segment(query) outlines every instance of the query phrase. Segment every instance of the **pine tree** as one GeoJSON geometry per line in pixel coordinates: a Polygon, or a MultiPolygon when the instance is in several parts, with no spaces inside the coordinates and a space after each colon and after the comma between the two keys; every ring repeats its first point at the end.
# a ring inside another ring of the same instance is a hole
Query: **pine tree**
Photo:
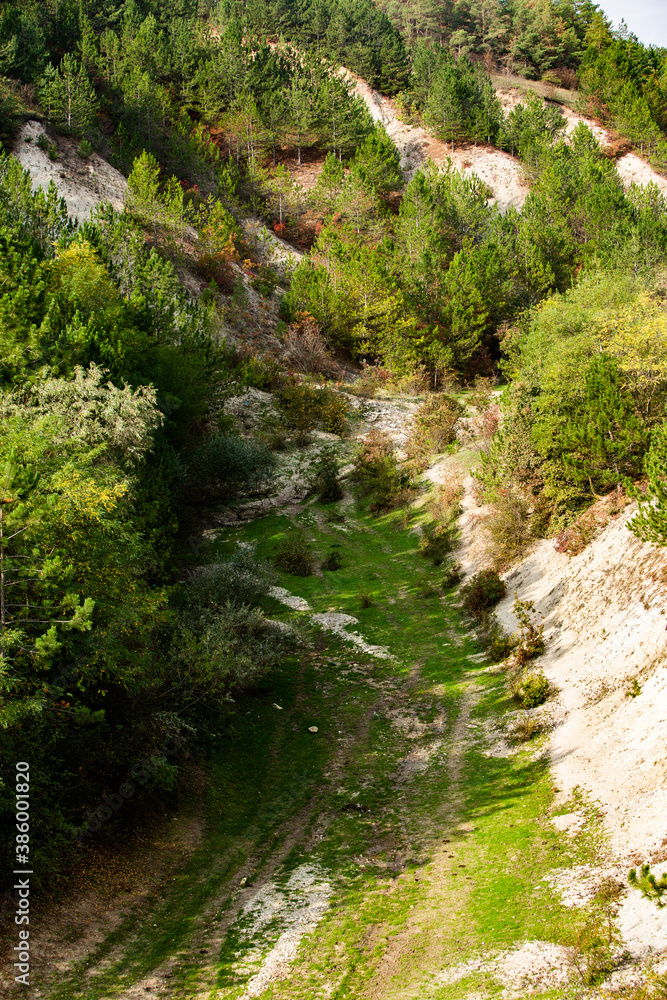
{"type": "Polygon", "coordinates": [[[623,389],[622,378],[615,360],[604,354],[599,354],[592,361],[585,378],[584,397],[577,408],[570,414],[559,443],[563,450],[564,460],[570,474],[577,481],[595,488],[611,489],[620,485],[627,476],[637,476],[641,470],[641,462],[648,442],[649,430],[636,413],[633,401],[623,389]]]}
{"type": "Polygon", "coordinates": [[[288,133],[297,148],[297,161],[300,166],[302,162],[302,147],[313,124],[312,96],[307,85],[307,78],[297,71],[293,77],[287,95],[287,109],[288,133]]]}
{"type": "Polygon", "coordinates": [[[94,122],[97,109],[97,100],[93,86],[84,67],[72,54],[68,53],[64,57],[58,69],[45,73],[40,90],[42,101],[49,107],[49,121],[60,131],[80,137],[88,131],[94,122]]]}
{"type": "Polygon", "coordinates": [[[315,186],[310,193],[311,200],[317,209],[324,215],[333,213],[341,192],[345,175],[345,168],[336,158],[333,153],[328,153],[319,175],[315,186]]]}
{"type": "Polygon", "coordinates": [[[374,131],[368,136],[357,150],[354,160],[354,164],[366,185],[381,195],[400,189],[404,183],[400,166],[400,156],[393,142],[382,125],[376,125],[374,131]]]}
{"type": "Polygon", "coordinates": [[[149,153],[145,151],[134,161],[133,167],[128,179],[128,185],[127,208],[136,218],[151,226],[155,238],[157,231],[157,227],[161,219],[163,207],[160,198],[160,186],[159,182],[160,166],[156,159],[149,153]]]}
{"type": "Polygon", "coordinates": [[[644,469],[648,478],[648,484],[645,495],[641,499],[638,512],[628,525],[631,531],[643,541],[649,541],[662,546],[667,545],[667,423],[663,423],[654,429],[649,450],[645,458],[644,469]]]}

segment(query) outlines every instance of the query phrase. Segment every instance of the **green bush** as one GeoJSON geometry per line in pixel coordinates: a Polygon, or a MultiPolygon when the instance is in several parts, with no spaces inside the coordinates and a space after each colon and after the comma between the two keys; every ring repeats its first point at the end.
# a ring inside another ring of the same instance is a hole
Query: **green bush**
{"type": "Polygon", "coordinates": [[[264,297],[270,297],[275,290],[278,284],[278,275],[274,268],[264,264],[262,264],[257,275],[251,282],[251,287],[264,297]]]}
{"type": "Polygon", "coordinates": [[[240,360],[237,369],[234,373],[235,381],[247,386],[265,391],[272,391],[280,388],[284,381],[284,374],[278,362],[272,359],[259,358],[253,355],[240,360]]]}
{"type": "Polygon", "coordinates": [[[303,577],[312,575],[314,568],[314,560],[311,545],[301,531],[293,529],[279,544],[274,559],[274,564],[280,571],[303,577]]]}
{"type": "Polygon", "coordinates": [[[362,608],[366,609],[372,606],[373,602],[373,592],[363,589],[359,590],[358,594],[360,602],[362,608]]]}
{"type": "Polygon", "coordinates": [[[271,480],[275,466],[275,458],[267,447],[257,442],[243,439],[230,434],[216,433],[207,439],[193,454],[190,460],[188,479],[188,500],[195,503],[229,503],[241,496],[251,495],[265,488],[271,480]]]}
{"type": "Polygon", "coordinates": [[[406,450],[409,460],[419,469],[426,468],[431,457],[435,454],[441,453],[457,440],[454,429],[458,419],[465,411],[464,407],[453,397],[446,394],[439,394],[427,398],[420,406],[415,416],[412,428],[406,446],[406,450]]]}
{"type": "Polygon", "coordinates": [[[460,588],[464,607],[474,617],[480,618],[501,600],[506,595],[506,585],[495,570],[483,570],[473,576],[469,582],[460,588]]]}
{"type": "Polygon", "coordinates": [[[488,552],[495,566],[501,569],[510,565],[522,556],[531,538],[531,526],[528,501],[518,493],[505,490],[498,493],[492,504],[492,510],[485,520],[485,528],[488,538],[488,552]]]}
{"type": "Polygon", "coordinates": [[[319,426],[324,430],[342,436],[346,433],[348,428],[347,419],[348,407],[346,402],[341,396],[326,388],[318,388],[290,377],[277,391],[275,398],[283,413],[288,426],[302,434],[319,426]]]}
{"type": "Polygon", "coordinates": [[[337,551],[332,551],[321,564],[321,569],[329,571],[335,571],[341,568],[343,564],[341,554],[337,551]]]}
{"type": "Polygon", "coordinates": [[[544,703],[547,699],[551,691],[550,685],[546,677],[542,671],[532,671],[525,674],[520,678],[516,687],[516,692],[515,697],[520,701],[523,708],[528,709],[536,707],[544,703]]]}
{"type": "Polygon", "coordinates": [[[340,467],[334,451],[328,448],[323,450],[315,467],[313,485],[319,499],[324,503],[332,503],[342,499],[344,491],[339,479],[340,467]]]}
{"type": "Polygon", "coordinates": [[[419,543],[419,550],[421,555],[431,560],[436,567],[442,565],[449,553],[453,550],[456,540],[455,527],[448,524],[436,524],[432,522],[423,526],[422,533],[419,543]]]}
{"type": "Polygon", "coordinates": [[[276,665],[293,644],[293,636],[281,628],[279,623],[266,618],[260,608],[230,602],[212,609],[191,607],[190,614],[179,619],[166,652],[164,670],[164,683],[170,692],[181,691],[189,700],[198,695],[210,702],[225,700],[233,687],[245,687],[253,683],[264,673],[276,665]]]}
{"type": "Polygon", "coordinates": [[[86,139],[82,139],[77,149],[78,155],[82,158],[88,158],[94,152],[92,144],[86,139]]]}
{"type": "Polygon", "coordinates": [[[349,426],[347,418],[348,412],[348,404],[341,396],[329,390],[319,390],[322,397],[320,409],[321,413],[321,422],[323,430],[341,437],[345,436],[349,430],[349,426]]]}
{"type": "Polygon", "coordinates": [[[493,663],[498,663],[508,658],[516,647],[517,642],[516,636],[507,636],[498,625],[494,626],[489,637],[487,649],[487,654],[493,663]]]}
{"type": "Polygon", "coordinates": [[[536,625],[531,616],[535,611],[534,602],[522,601],[517,597],[513,606],[513,611],[519,623],[519,632],[515,640],[515,658],[518,665],[523,666],[531,660],[539,656],[544,652],[545,646],[543,635],[544,625],[536,625]]]}
{"type": "Polygon", "coordinates": [[[441,585],[444,590],[448,590],[459,584],[462,578],[462,570],[460,564],[452,560],[447,560],[443,566],[444,572],[441,585]]]}
{"type": "Polygon", "coordinates": [[[392,509],[408,499],[415,485],[409,472],[400,469],[395,455],[393,443],[387,434],[373,429],[361,443],[354,457],[354,464],[352,478],[356,483],[360,494],[371,498],[371,510],[377,511],[392,509]]]}
{"type": "Polygon", "coordinates": [[[238,548],[229,559],[199,568],[189,578],[186,586],[182,590],[188,606],[202,608],[218,609],[230,603],[256,606],[268,592],[274,580],[274,573],[269,564],[258,559],[253,548],[244,546],[238,548]]]}

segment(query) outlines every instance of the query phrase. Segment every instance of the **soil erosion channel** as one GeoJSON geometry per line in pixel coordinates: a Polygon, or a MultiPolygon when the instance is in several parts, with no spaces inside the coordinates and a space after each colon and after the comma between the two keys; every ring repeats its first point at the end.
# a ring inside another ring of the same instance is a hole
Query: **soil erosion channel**
{"type": "Polygon", "coordinates": [[[571,975],[564,948],[568,917],[550,886],[549,872],[589,862],[597,845],[593,818],[574,843],[551,824],[553,789],[540,738],[515,750],[504,741],[502,717],[510,708],[502,673],[490,666],[466,632],[453,592],[439,591],[439,571],[419,556],[415,532],[406,529],[402,514],[376,516],[350,506],[327,508],[312,500],[290,518],[280,513],[219,532],[215,547],[227,553],[240,543],[256,544],[260,555],[269,556],[295,520],[308,535],[320,561],[333,551],[340,552],[342,567],[305,578],[283,575],[266,608],[274,618],[299,625],[308,639],[307,650],[242,697],[219,737],[212,767],[203,842],[154,899],[143,902],[84,960],[61,969],[60,979],[40,983],[40,996],[62,999],[111,997],[270,998],[442,998],[489,995],[508,989],[513,996],[561,996],[571,975]]]}

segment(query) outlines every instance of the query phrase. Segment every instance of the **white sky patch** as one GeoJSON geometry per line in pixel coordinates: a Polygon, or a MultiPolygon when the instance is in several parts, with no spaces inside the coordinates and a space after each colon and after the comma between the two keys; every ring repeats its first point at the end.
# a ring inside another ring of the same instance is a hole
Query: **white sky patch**
{"type": "Polygon", "coordinates": [[[635,0],[631,5],[625,0],[603,0],[599,5],[604,12],[614,23],[615,29],[624,18],[629,28],[645,45],[667,46],[667,7],[663,0],[635,0]]]}

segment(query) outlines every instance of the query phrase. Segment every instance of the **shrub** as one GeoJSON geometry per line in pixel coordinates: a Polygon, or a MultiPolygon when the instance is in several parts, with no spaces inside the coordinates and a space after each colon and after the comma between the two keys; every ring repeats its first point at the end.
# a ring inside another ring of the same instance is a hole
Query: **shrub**
{"type": "Polygon", "coordinates": [[[544,731],[545,726],[544,721],[533,716],[527,716],[515,722],[508,734],[508,739],[510,743],[523,743],[529,741],[539,734],[544,731]]]}
{"type": "Polygon", "coordinates": [[[444,572],[441,585],[444,590],[449,590],[460,583],[462,576],[462,570],[460,564],[454,561],[448,560],[444,566],[444,572]]]}
{"type": "Polygon", "coordinates": [[[554,546],[557,552],[564,553],[572,556],[580,554],[592,540],[599,527],[595,513],[589,510],[580,515],[573,524],[561,531],[555,539],[554,546]]]}
{"type": "Polygon", "coordinates": [[[361,607],[365,609],[371,607],[373,602],[373,595],[371,591],[367,591],[363,589],[359,589],[359,598],[361,607]]]}
{"type": "Polygon", "coordinates": [[[495,566],[500,569],[508,566],[522,556],[531,538],[528,501],[519,492],[507,490],[498,493],[492,504],[492,511],[485,519],[485,527],[488,538],[488,549],[495,566]]]}
{"type": "Polygon", "coordinates": [[[276,271],[268,265],[261,264],[257,275],[250,283],[252,288],[264,297],[270,297],[275,290],[278,284],[278,277],[276,271]]]}
{"type": "Polygon", "coordinates": [[[508,658],[516,647],[518,639],[514,636],[508,636],[503,631],[496,623],[492,628],[488,639],[487,654],[493,663],[498,663],[508,658]]]}
{"type": "Polygon", "coordinates": [[[423,526],[422,533],[419,543],[419,550],[421,555],[431,560],[435,566],[441,566],[446,557],[452,550],[455,544],[455,528],[448,524],[438,524],[430,523],[423,526]]]}
{"type": "Polygon", "coordinates": [[[275,566],[284,572],[303,577],[311,575],[314,569],[314,561],[311,546],[301,531],[293,530],[279,543],[274,559],[275,566]]]}
{"type": "Polygon", "coordinates": [[[292,370],[306,374],[321,374],[334,376],[339,373],[340,367],[332,358],[320,329],[319,325],[312,315],[306,312],[299,312],[294,323],[289,325],[284,342],[284,358],[286,363],[292,370]]]}
{"type": "Polygon", "coordinates": [[[423,526],[419,547],[421,554],[431,559],[436,566],[443,563],[447,554],[452,551],[455,546],[458,535],[458,519],[461,513],[460,499],[462,492],[462,486],[457,481],[438,488],[434,497],[429,503],[428,509],[435,520],[423,526]]]}
{"type": "Polygon", "coordinates": [[[266,487],[274,472],[275,458],[266,446],[228,434],[216,433],[211,436],[194,453],[190,461],[188,478],[189,494],[192,502],[228,504],[243,495],[250,495],[266,487]]]}
{"type": "Polygon", "coordinates": [[[430,397],[422,403],[415,415],[412,428],[406,446],[406,450],[409,460],[413,462],[416,468],[425,469],[431,456],[442,452],[457,439],[454,430],[456,422],[464,412],[464,408],[454,397],[444,394],[440,394],[430,397]]]}
{"type": "Polygon", "coordinates": [[[616,942],[614,934],[609,932],[612,925],[602,919],[598,913],[583,915],[567,935],[569,961],[579,975],[583,984],[593,986],[603,981],[614,969],[613,946],[616,942]]]}
{"type": "Polygon", "coordinates": [[[78,155],[82,158],[88,158],[94,152],[93,147],[91,143],[86,139],[82,139],[77,149],[78,155]]]}
{"type": "Polygon", "coordinates": [[[288,426],[302,434],[320,425],[326,430],[341,436],[347,431],[347,403],[342,397],[326,388],[319,389],[306,383],[301,383],[292,377],[276,392],[276,400],[283,412],[288,426]]]}
{"type": "Polygon", "coordinates": [[[515,687],[514,696],[521,702],[521,706],[526,709],[537,707],[545,702],[551,692],[551,687],[546,677],[542,671],[533,671],[524,673],[519,679],[515,687]]]}
{"type": "Polygon", "coordinates": [[[37,144],[38,148],[44,152],[47,152],[49,145],[48,139],[45,133],[41,133],[38,137],[36,144],[37,144]]]}
{"type": "Polygon", "coordinates": [[[530,616],[536,612],[534,602],[520,600],[516,596],[513,611],[519,623],[519,631],[515,644],[515,661],[520,666],[525,666],[526,663],[544,653],[545,645],[543,636],[544,624],[537,626],[530,616]]]}
{"type": "Polygon", "coordinates": [[[278,623],[266,618],[260,608],[229,603],[215,608],[192,609],[190,615],[179,620],[168,649],[165,681],[172,692],[181,689],[189,701],[195,697],[223,700],[234,686],[246,686],[277,664],[292,644],[293,637],[282,629],[278,623]]]}
{"type": "Polygon", "coordinates": [[[479,411],[486,411],[491,407],[494,398],[493,393],[493,379],[480,376],[477,376],[475,380],[474,388],[469,398],[469,403],[479,411]]]}
{"type": "Polygon", "coordinates": [[[280,452],[287,450],[289,443],[289,436],[282,428],[273,428],[268,434],[266,439],[268,447],[273,451],[280,452]]]}
{"type": "Polygon", "coordinates": [[[393,443],[386,433],[373,429],[361,443],[355,455],[352,477],[357,484],[361,495],[371,497],[371,510],[387,510],[397,506],[411,495],[414,485],[409,472],[399,469],[393,443]]]}
{"type": "Polygon", "coordinates": [[[234,372],[235,380],[242,385],[266,391],[271,391],[280,389],[284,381],[284,375],[279,363],[275,359],[260,358],[249,352],[245,357],[241,357],[238,369],[234,372]]]}
{"type": "Polygon", "coordinates": [[[362,370],[360,376],[355,382],[353,386],[354,392],[359,395],[368,398],[373,398],[379,389],[388,385],[391,381],[393,377],[392,371],[388,368],[384,367],[377,361],[372,365],[362,359],[361,366],[362,370]]]}
{"type": "Polygon", "coordinates": [[[320,404],[319,391],[307,384],[299,382],[295,379],[290,379],[276,392],[276,400],[283,412],[288,426],[293,429],[303,431],[311,430],[317,425],[320,414],[320,404]]]}
{"type": "Polygon", "coordinates": [[[461,594],[463,598],[463,606],[473,617],[480,617],[498,603],[506,595],[506,585],[495,570],[483,570],[472,577],[470,581],[461,588],[461,594]]]}
{"type": "Polygon", "coordinates": [[[459,517],[462,512],[460,501],[463,494],[463,487],[459,480],[454,479],[452,481],[437,487],[433,496],[429,503],[428,508],[435,520],[441,521],[445,521],[453,517],[455,519],[459,517]]]}
{"type": "Polygon", "coordinates": [[[321,566],[322,569],[328,571],[335,571],[341,568],[343,564],[341,554],[337,551],[333,551],[326,557],[321,566]]]}
{"type": "Polygon", "coordinates": [[[319,499],[324,503],[331,503],[339,500],[344,496],[344,491],[339,479],[340,468],[335,453],[330,449],[325,449],[321,454],[320,458],[315,468],[315,473],[313,484],[319,499]]]}
{"type": "Polygon", "coordinates": [[[349,425],[347,420],[348,408],[348,404],[341,396],[329,390],[324,389],[320,391],[322,396],[321,403],[321,422],[323,430],[337,435],[342,438],[349,431],[349,425]]]}
{"type": "Polygon", "coordinates": [[[268,592],[274,580],[274,573],[269,564],[258,559],[253,547],[238,547],[229,559],[199,568],[190,577],[186,587],[181,589],[181,594],[189,607],[217,609],[229,604],[257,605],[268,592]]]}

